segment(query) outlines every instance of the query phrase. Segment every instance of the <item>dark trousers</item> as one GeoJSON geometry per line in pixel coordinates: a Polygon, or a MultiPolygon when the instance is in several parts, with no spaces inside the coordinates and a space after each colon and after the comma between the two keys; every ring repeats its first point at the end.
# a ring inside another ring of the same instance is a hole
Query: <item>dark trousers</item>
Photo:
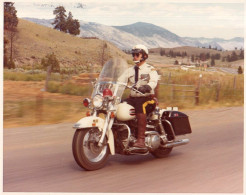
{"type": "Polygon", "coordinates": [[[136,114],[141,113],[148,114],[154,110],[156,106],[156,104],[152,97],[130,97],[124,100],[125,101],[129,104],[132,105],[135,109],[136,114]]]}

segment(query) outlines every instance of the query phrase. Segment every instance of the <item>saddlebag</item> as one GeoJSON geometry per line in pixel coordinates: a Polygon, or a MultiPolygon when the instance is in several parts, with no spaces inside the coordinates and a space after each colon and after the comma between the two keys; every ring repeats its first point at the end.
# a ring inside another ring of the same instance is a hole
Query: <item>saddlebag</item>
{"type": "Polygon", "coordinates": [[[188,117],[187,115],[181,112],[177,111],[165,111],[162,116],[162,123],[167,134],[169,139],[173,139],[172,132],[170,125],[167,121],[166,123],[165,120],[169,121],[171,124],[173,128],[174,132],[176,136],[181,135],[188,134],[192,132],[191,129],[188,117]]]}

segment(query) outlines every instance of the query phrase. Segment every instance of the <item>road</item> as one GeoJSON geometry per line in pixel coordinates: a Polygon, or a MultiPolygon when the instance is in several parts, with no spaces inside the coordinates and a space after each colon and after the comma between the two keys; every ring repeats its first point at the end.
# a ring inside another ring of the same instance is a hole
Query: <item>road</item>
{"type": "Polygon", "coordinates": [[[4,129],[3,138],[4,142],[3,155],[3,192],[88,192],[95,193],[99,192],[108,193],[219,193],[243,193],[243,107],[231,107],[197,111],[186,111],[189,115],[193,133],[186,137],[190,139],[190,144],[174,148],[169,157],[161,159],[154,158],[151,154],[144,156],[124,156],[120,155],[110,156],[106,165],[104,168],[96,171],[86,171],[77,166],[73,158],[71,148],[71,144],[74,131],[71,127],[71,123],[17,128],[4,129]]]}

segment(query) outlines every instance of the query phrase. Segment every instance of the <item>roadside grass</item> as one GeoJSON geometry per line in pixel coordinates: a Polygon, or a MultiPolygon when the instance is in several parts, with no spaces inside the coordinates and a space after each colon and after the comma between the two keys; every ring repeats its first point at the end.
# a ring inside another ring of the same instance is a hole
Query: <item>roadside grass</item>
{"type": "MultiPolygon", "coordinates": [[[[5,68],[4,73],[4,80],[21,81],[42,81],[46,79],[46,72],[40,71],[38,71],[38,73],[34,71],[28,71],[18,72],[14,72],[10,70],[6,70],[5,68]]],[[[56,81],[60,81],[62,80],[64,76],[56,73],[52,73],[50,79],[56,81]]]]}
{"type": "MultiPolygon", "coordinates": [[[[244,106],[244,75],[236,75],[220,73],[214,73],[194,71],[187,71],[168,69],[162,69],[162,79],[160,82],[158,92],[159,108],[174,107],[179,107],[180,110],[195,109],[208,109],[216,107],[244,106]],[[200,82],[199,95],[199,101],[198,106],[196,103],[195,92],[200,82]],[[171,84],[192,85],[188,87],[169,85],[171,84]],[[185,92],[182,90],[187,90],[190,92],[185,92]]],[[[50,124],[64,122],[75,122],[85,115],[86,109],[82,104],[82,97],[81,102],[75,101],[72,98],[67,100],[45,99],[39,99],[23,100],[16,98],[16,100],[9,100],[8,98],[4,98],[4,128],[8,127],[25,126],[44,124],[50,124]]],[[[52,81],[49,82],[48,89],[49,93],[56,93],[65,94],[88,97],[90,98],[92,90],[91,84],[81,85],[66,81],[67,82],[62,82],[59,75],[53,75],[52,81]]],[[[44,74],[29,74],[18,72],[4,72],[4,80],[27,81],[37,81],[46,79],[44,74]]],[[[129,95],[129,90],[126,90],[122,98],[127,98],[129,95]]],[[[7,97],[8,93],[3,95],[7,97]]]]}
{"type": "Polygon", "coordinates": [[[236,75],[220,73],[212,73],[201,71],[189,71],[164,69],[162,72],[162,79],[159,85],[159,96],[158,98],[160,103],[164,104],[166,106],[177,106],[182,109],[196,109],[197,107],[202,108],[202,107],[206,108],[212,106],[212,107],[217,106],[217,107],[226,106],[242,106],[244,103],[244,75],[236,75]],[[196,104],[195,92],[198,88],[199,85],[199,102],[197,106],[196,104]],[[186,87],[182,86],[174,86],[171,84],[180,85],[191,85],[186,87]]]}
{"type": "Polygon", "coordinates": [[[65,101],[63,102],[57,102],[53,100],[27,101],[18,101],[4,101],[4,111],[3,115],[4,123],[4,127],[28,126],[44,124],[51,124],[63,122],[70,122],[74,121],[75,122],[85,115],[86,108],[81,104],[83,103],[65,101]]]}
{"type": "Polygon", "coordinates": [[[91,91],[92,93],[92,88],[90,84],[86,85],[77,85],[73,83],[63,83],[54,81],[50,81],[48,84],[48,92],[55,93],[67,94],[71,95],[75,95],[79,96],[88,95],[90,96],[91,91]]]}

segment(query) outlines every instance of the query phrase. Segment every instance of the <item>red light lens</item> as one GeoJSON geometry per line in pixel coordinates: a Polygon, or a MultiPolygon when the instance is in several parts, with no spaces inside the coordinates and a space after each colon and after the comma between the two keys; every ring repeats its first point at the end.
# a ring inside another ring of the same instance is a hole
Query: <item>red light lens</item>
{"type": "Polygon", "coordinates": [[[103,97],[112,96],[113,96],[112,91],[109,89],[107,88],[103,90],[103,97]]]}
{"type": "Polygon", "coordinates": [[[87,98],[83,100],[83,105],[86,107],[90,106],[89,105],[89,100],[87,98]]]}

